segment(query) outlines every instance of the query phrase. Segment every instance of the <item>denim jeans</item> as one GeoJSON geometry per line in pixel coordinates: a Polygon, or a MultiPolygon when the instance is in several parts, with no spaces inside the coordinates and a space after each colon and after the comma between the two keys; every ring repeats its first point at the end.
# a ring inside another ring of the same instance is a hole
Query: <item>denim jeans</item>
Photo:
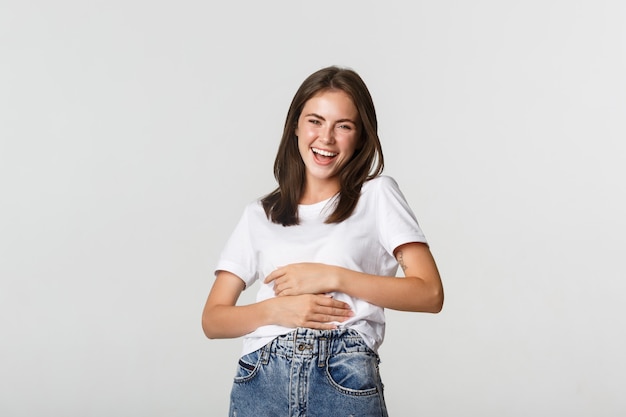
{"type": "Polygon", "coordinates": [[[280,336],[262,348],[240,358],[231,394],[230,417],[388,417],[383,395],[383,387],[378,370],[379,358],[365,343],[355,330],[344,329],[323,331],[300,328],[288,334],[280,336]]]}

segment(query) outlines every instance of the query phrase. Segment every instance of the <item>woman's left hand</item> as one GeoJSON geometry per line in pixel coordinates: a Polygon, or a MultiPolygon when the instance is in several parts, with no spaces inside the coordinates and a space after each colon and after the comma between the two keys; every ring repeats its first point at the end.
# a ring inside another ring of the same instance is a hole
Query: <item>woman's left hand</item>
{"type": "Polygon", "coordinates": [[[273,282],[275,295],[280,296],[310,294],[322,294],[334,291],[333,285],[335,274],[335,267],[329,265],[317,263],[297,263],[278,268],[268,275],[264,281],[267,284],[273,282]]]}

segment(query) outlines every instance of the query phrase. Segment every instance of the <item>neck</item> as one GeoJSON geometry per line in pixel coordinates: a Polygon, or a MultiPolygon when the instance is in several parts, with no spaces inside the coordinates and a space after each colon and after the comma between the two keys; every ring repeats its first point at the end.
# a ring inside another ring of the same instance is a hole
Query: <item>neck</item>
{"type": "Polygon", "coordinates": [[[334,180],[332,181],[307,181],[305,185],[303,193],[299,203],[305,205],[314,204],[332,197],[340,191],[340,185],[338,180],[334,180]]]}

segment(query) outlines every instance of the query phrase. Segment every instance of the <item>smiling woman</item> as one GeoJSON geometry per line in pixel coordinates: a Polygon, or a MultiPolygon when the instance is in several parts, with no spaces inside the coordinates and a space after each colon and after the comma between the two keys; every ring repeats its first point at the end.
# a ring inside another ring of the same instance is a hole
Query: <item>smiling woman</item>
{"type": "Polygon", "coordinates": [[[202,319],[203,330],[209,338],[243,337],[243,349],[231,393],[230,415],[242,417],[326,415],[388,416],[378,369],[378,349],[382,342],[385,329],[384,308],[420,312],[440,312],[443,302],[443,288],[435,262],[416,219],[395,181],[382,175],[383,159],[373,102],[366,86],[355,71],[329,66],[307,77],[296,93],[289,110],[274,166],[278,187],[264,198],[249,205],[227,243],[216,268],[216,278],[206,303],[202,319]],[[242,291],[257,280],[261,281],[256,304],[236,306],[242,291]],[[402,279],[395,277],[399,263],[405,275],[402,279]]]}
{"type": "Polygon", "coordinates": [[[359,134],[357,121],[358,117],[358,112],[351,98],[344,92],[340,90],[329,90],[320,92],[307,101],[298,120],[298,124],[295,132],[298,139],[298,147],[306,169],[305,189],[301,198],[301,204],[312,204],[329,198],[340,191],[339,173],[344,165],[350,161],[358,145],[359,134]]]}

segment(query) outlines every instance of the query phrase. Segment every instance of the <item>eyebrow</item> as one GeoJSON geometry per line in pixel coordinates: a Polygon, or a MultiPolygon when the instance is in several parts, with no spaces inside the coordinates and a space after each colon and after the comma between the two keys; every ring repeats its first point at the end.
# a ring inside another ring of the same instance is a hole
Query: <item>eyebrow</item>
{"type": "MultiPolygon", "coordinates": [[[[326,119],[320,115],[319,115],[315,113],[310,113],[308,114],[307,114],[303,117],[315,117],[320,119],[324,121],[326,121],[326,119]]],[[[342,123],[349,122],[356,125],[357,123],[351,119],[345,118],[344,119],[340,119],[335,122],[338,123],[342,123]]]]}

